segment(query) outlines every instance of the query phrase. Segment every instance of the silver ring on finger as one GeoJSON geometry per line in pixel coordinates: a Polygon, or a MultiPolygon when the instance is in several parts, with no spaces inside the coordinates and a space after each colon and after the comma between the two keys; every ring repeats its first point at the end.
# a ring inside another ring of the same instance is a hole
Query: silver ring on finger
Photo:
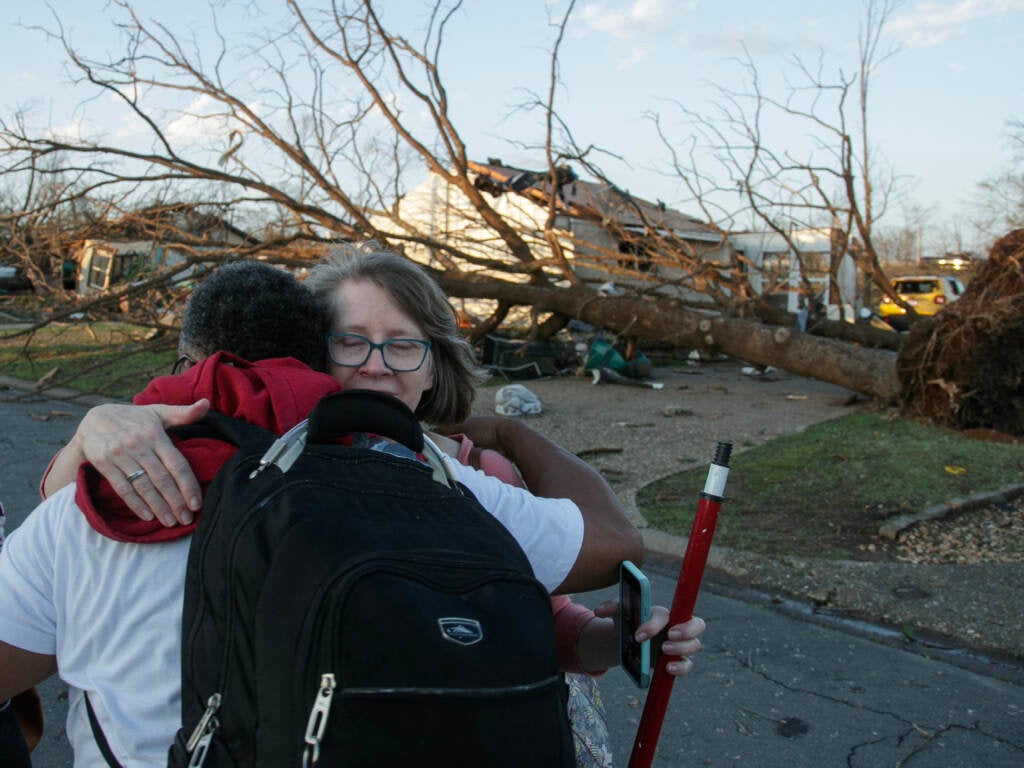
{"type": "Polygon", "coordinates": [[[142,477],[146,474],[144,470],[140,468],[132,472],[126,476],[126,481],[130,484],[142,477]]]}

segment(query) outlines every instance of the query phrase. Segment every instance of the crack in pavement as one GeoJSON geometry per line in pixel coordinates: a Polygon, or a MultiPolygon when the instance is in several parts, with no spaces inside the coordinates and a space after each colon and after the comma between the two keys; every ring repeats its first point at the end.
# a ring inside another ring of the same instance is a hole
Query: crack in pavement
{"type": "MultiPolygon", "coordinates": [[[[985,730],[977,720],[967,724],[952,722],[926,727],[912,721],[893,711],[856,703],[840,697],[790,684],[776,678],[755,665],[750,655],[745,658],[722,649],[722,656],[732,659],[741,667],[748,670],[770,684],[792,693],[805,695],[843,706],[889,718],[905,726],[905,731],[854,745],[847,754],[846,765],[850,768],[855,768],[855,759],[859,750],[894,740],[897,746],[902,746],[916,735],[923,741],[901,758],[894,768],[903,768],[909,761],[945,734],[956,731],[968,732],[988,738],[997,743],[1024,754],[1024,745],[1002,735],[985,730]]],[[[741,711],[777,724],[777,732],[789,739],[803,733],[786,733],[779,729],[795,718],[778,718],[743,707],[741,711]]],[[[734,721],[739,731],[745,735],[751,735],[738,721],[734,721]]]]}

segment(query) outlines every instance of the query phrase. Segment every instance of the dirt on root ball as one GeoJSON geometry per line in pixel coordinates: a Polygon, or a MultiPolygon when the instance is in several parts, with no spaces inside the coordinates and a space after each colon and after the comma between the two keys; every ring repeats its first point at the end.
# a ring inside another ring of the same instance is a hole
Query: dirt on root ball
{"type": "Polygon", "coordinates": [[[914,325],[901,349],[897,364],[904,410],[910,416],[920,416],[958,429],[985,428],[1024,437],[1024,230],[1015,230],[993,244],[989,260],[980,266],[961,298],[933,317],[920,320],[914,325]]]}

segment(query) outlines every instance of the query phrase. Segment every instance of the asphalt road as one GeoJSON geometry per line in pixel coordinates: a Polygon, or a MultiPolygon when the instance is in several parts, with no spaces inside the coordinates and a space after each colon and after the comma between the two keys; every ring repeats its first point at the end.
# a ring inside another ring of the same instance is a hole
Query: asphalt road
{"type": "MultiPolygon", "coordinates": [[[[945,768],[952,766],[1018,767],[1024,764],[1024,671],[1017,667],[955,651],[927,654],[905,645],[898,631],[830,619],[806,607],[737,587],[708,576],[696,610],[709,624],[693,674],[676,684],[658,746],[655,766],[749,766],[753,768],[796,768],[815,766],[945,768]]],[[[14,392],[0,389],[0,494],[13,530],[37,502],[36,485],[44,464],[72,432],[83,407],[51,400],[9,401],[14,392]]],[[[617,669],[600,680],[616,751],[616,765],[626,766],[645,696],[617,669]]],[[[61,681],[52,679],[41,687],[49,727],[33,758],[36,768],[62,768],[73,763],[63,731],[64,697],[61,681]]],[[[679,562],[655,557],[644,569],[652,581],[654,602],[670,603],[679,562]]],[[[578,598],[593,606],[614,593],[609,590],[578,598]]]]}

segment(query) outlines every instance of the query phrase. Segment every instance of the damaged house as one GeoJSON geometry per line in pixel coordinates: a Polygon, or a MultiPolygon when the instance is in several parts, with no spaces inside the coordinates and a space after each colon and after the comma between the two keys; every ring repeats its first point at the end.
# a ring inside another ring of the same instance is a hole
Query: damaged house
{"type": "MultiPolygon", "coordinates": [[[[558,167],[553,185],[548,171],[530,171],[505,165],[493,157],[486,163],[468,162],[475,188],[483,192],[496,212],[512,223],[537,254],[552,253],[546,233],[555,232],[559,249],[578,277],[597,286],[608,283],[675,294],[693,294],[681,276],[693,277],[693,262],[713,264],[727,260],[729,247],[721,231],[659,202],[652,203],[611,185],[579,179],[571,166],[558,167]]],[[[393,218],[379,217],[373,221],[380,229],[399,233],[394,222],[399,220],[416,228],[429,238],[445,242],[471,256],[478,270],[514,275],[517,267],[504,242],[485,224],[462,191],[432,173],[398,202],[393,218]]],[[[447,255],[441,250],[412,242],[406,247],[409,256],[428,265],[445,268],[447,255]]],[[[526,272],[519,271],[519,279],[526,279],[526,272]]],[[[460,259],[460,269],[469,267],[460,259]]]]}
{"type": "Polygon", "coordinates": [[[206,212],[191,204],[178,205],[153,207],[129,214],[106,226],[106,237],[83,240],[72,250],[71,259],[76,268],[75,290],[82,296],[109,290],[118,283],[132,282],[151,270],[176,266],[192,262],[177,278],[176,282],[190,278],[205,257],[218,258],[258,243],[257,239],[237,228],[218,215],[206,212]]]}

